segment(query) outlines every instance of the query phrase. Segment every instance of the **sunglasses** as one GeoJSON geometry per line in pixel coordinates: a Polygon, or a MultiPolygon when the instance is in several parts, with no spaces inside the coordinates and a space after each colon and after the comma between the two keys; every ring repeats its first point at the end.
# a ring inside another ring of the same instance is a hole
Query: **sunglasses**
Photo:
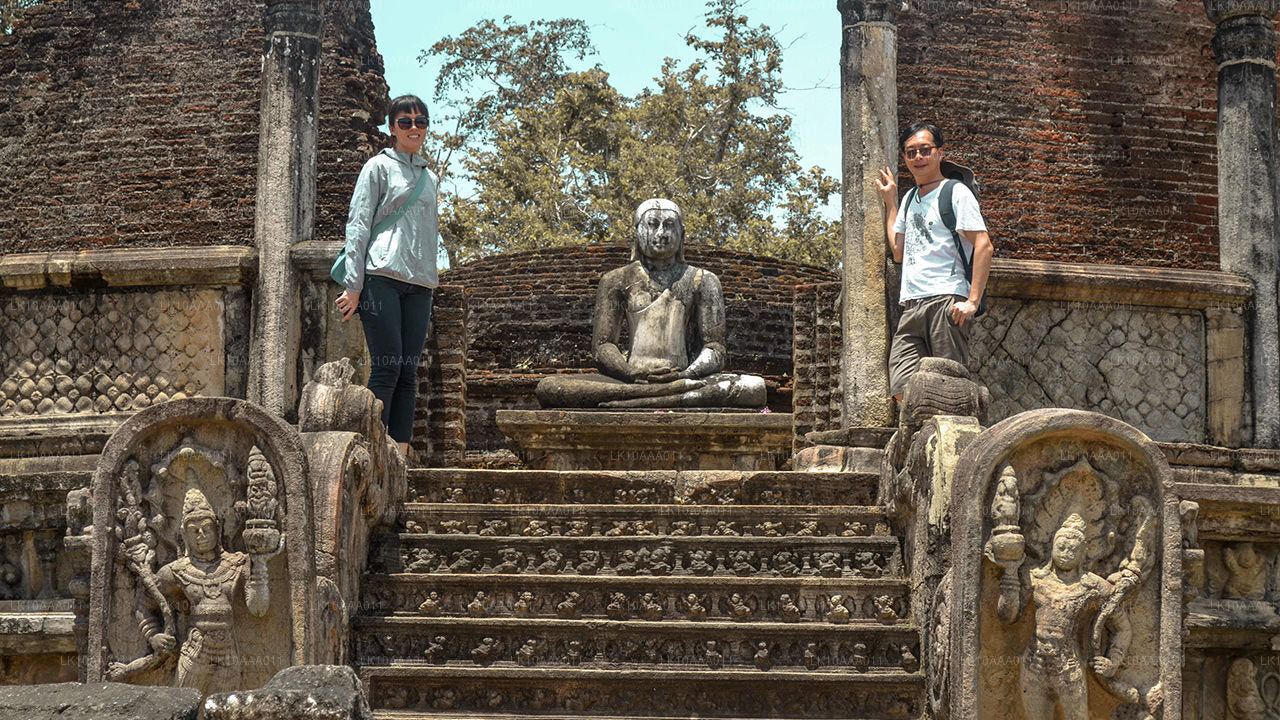
{"type": "Polygon", "coordinates": [[[908,159],[913,159],[918,155],[921,157],[929,157],[936,148],[936,146],[923,146],[916,148],[909,148],[904,151],[904,156],[908,159]]]}
{"type": "Polygon", "coordinates": [[[403,116],[396,119],[395,123],[398,128],[403,129],[409,129],[416,126],[417,128],[426,129],[429,124],[429,119],[425,116],[419,116],[412,118],[403,116]]]}

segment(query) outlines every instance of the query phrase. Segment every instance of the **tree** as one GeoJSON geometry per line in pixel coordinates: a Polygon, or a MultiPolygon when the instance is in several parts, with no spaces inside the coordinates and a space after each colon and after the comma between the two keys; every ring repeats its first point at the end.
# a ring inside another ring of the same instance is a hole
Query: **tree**
{"type": "Polygon", "coordinates": [[[44,0],[0,0],[0,33],[8,34],[12,31],[14,22],[22,16],[24,10],[44,0]]]}
{"type": "Polygon", "coordinates": [[[633,209],[647,197],[666,196],[682,205],[689,240],[833,267],[840,257],[839,225],[822,217],[819,210],[839,188],[837,181],[816,167],[802,172],[790,136],[790,118],[778,111],[782,49],[766,26],[751,26],[739,11],[742,0],[707,0],[706,25],[712,37],[686,36],[696,58],[685,66],[668,57],[655,85],[628,99],[612,87],[603,68],[570,69],[568,57],[581,61],[594,52],[584,23],[578,20],[536,21],[527,25],[482,21],[456,38],[444,38],[421,56],[445,57],[434,97],[451,109],[445,122],[453,129],[433,135],[428,153],[438,172],[466,178],[477,190],[468,198],[446,192],[442,233],[452,260],[463,261],[496,252],[569,244],[630,239],[633,209]]]}

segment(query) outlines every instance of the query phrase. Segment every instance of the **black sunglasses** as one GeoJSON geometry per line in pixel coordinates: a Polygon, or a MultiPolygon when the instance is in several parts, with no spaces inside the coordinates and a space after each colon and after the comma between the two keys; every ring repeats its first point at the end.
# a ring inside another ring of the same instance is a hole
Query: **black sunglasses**
{"type": "Polygon", "coordinates": [[[396,119],[395,123],[398,128],[403,129],[409,129],[416,126],[418,128],[423,129],[427,128],[429,124],[429,120],[427,116],[419,116],[412,118],[403,116],[396,119]]]}
{"type": "Polygon", "coordinates": [[[914,159],[917,155],[928,158],[936,148],[936,146],[922,146],[917,148],[908,148],[904,150],[904,156],[908,159],[914,159]]]}

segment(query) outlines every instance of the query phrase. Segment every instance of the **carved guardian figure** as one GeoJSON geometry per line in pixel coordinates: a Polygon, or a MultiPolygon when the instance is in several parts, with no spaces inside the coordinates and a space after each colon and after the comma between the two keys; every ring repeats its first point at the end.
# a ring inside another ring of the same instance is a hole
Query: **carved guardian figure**
{"type": "MultiPolygon", "coordinates": [[[[241,659],[236,644],[234,628],[235,602],[241,599],[252,616],[263,617],[270,611],[269,578],[266,562],[282,550],[281,534],[277,531],[262,543],[273,547],[251,547],[250,553],[228,551],[222,547],[219,518],[200,489],[190,488],[184,498],[181,519],[181,530],[185,548],[185,555],[161,567],[153,579],[161,597],[143,593],[138,615],[141,630],[158,657],[179,652],[174,686],[196,688],[206,695],[241,688],[241,659]],[[167,614],[186,607],[186,633],[179,647],[174,636],[165,631],[161,619],[167,614]]],[[[108,671],[108,678],[121,679],[131,673],[133,664],[112,663],[108,671]]]]}

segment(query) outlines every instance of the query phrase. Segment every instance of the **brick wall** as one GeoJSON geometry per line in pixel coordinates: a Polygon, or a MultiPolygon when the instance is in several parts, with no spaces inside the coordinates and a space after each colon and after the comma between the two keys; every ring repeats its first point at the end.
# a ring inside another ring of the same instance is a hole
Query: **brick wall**
{"type": "Polygon", "coordinates": [[[467,299],[464,289],[458,285],[442,285],[436,288],[433,298],[432,318],[426,347],[418,372],[419,385],[414,422],[413,445],[427,467],[461,466],[467,443],[467,380],[466,361],[467,329],[466,325],[467,299]]]}
{"type": "MultiPolygon", "coordinates": [[[[0,197],[0,253],[64,249],[182,245],[253,244],[260,73],[262,48],[262,3],[243,0],[132,0],[128,2],[64,1],[29,8],[11,36],[0,36],[0,197]]],[[[366,0],[331,0],[327,5],[328,19],[322,68],[317,238],[332,236],[338,215],[344,217],[353,178],[374,147],[382,145],[376,130],[385,85],[366,0]]]]}
{"type": "Polygon", "coordinates": [[[1217,268],[1216,194],[1216,74],[1210,43],[1213,33],[1201,0],[922,0],[900,17],[899,74],[900,128],[919,118],[939,122],[953,158],[973,167],[985,185],[981,203],[1000,257],[1198,268],[1217,268]]]}

